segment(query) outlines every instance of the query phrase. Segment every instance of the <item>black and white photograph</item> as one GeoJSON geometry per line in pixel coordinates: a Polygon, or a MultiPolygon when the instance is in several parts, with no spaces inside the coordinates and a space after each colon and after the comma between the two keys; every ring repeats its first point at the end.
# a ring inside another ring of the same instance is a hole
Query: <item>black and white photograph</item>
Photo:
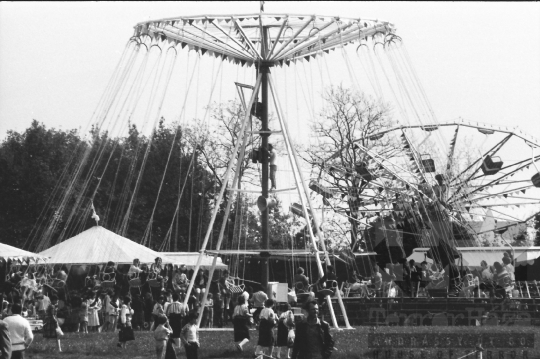
{"type": "Polygon", "coordinates": [[[268,359],[540,359],[540,2],[219,1],[23,2],[0,1],[0,359],[147,359],[245,358],[268,359]]]}

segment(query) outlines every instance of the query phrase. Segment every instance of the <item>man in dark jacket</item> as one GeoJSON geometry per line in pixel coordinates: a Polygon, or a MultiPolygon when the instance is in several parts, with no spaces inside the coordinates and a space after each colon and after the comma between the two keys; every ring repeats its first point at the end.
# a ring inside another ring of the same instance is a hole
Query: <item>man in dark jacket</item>
{"type": "Polygon", "coordinates": [[[305,321],[298,324],[296,330],[296,335],[291,359],[325,359],[330,357],[334,347],[334,341],[330,333],[328,323],[318,318],[318,314],[319,310],[317,301],[309,301],[304,305],[304,309],[308,311],[308,315],[305,321]]]}
{"type": "Polygon", "coordinates": [[[10,359],[11,357],[12,350],[11,349],[11,341],[8,326],[4,321],[0,320],[0,359],[10,359]]]}

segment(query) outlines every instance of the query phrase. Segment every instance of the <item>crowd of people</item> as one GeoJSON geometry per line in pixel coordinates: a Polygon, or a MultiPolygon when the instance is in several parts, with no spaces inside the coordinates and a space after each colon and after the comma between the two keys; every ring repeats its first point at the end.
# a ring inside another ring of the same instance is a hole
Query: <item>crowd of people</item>
{"type": "Polygon", "coordinates": [[[264,296],[259,293],[265,293],[261,290],[250,297],[243,295],[238,296],[233,315],[234,337],[235,345],[238,351],[244,351],[251,338],[249,328],[254,324],[258,330],[258,340],[255,347],[254,356],[258,358],[262,357],[304,359],[317,359],[328,358],[334,349],[334,342],[329,330],[329,324],[319,317],[319,301],[311,295],[303,304],[303,320],[296,320],[289,303],[282,303],[276,308],[276,302],[272,299],[265,299],[263,307],[253,308],[264,296]]]}
{"type": "MultiPolygon", "coordinates": [[[[413,260],[400,259],[397,263],[388,265],[387,280],[381,285],[388,284],[389,288],[393,282],[405,296],[418,296],[421,292],[425,293],[430,289],[442,289],[447,290],[449,296],[505,298],[511,297],[515,282],[515,270],[510,253],[504,253],[503,258],[489,266],[486,261],[482,260],[480,269],[471,269],[467,266],[459,266],[450,262],[445,265],[438,263],[429,263],[425,261],[418,263],[413,260]]],[[[377,267],[374,272],[378,273],[377,267]]]]}
{"type": "MultiPolygon", "coordinates": [[[[65,284],[67,277],[65,268],[48,269],[41,272],[48,273],[48,279],[38,285],[37,272],[27,269],[23,272],[14,272],[4,286],[0,301],[2,305],[2,317],[6,323],[2,322],[0,329],[12,331],[15,326],[8,323],[15,318],[25,323],[26,328],[31,328],[26,317],[43,321],[43,337],[56,340],[58,352],[62,352],[61,339],[65,330],[83,333],[96,332],[118,332],[118,347],[125,348],[129,341],[135,340],[136,330],[151,330],[154,334],[158,358],[175,358],[183,344],[188,358],[195,357],[198,344],[197,334],[193,326],[197,321],[198,313],[203,312],[202,325],[206,327],[218,326],[222,327],[231,318],[227,315],[231,294],[226,285],[231,282],[226,271],[216,284],[215,294],[209,292],[205,307],[200,306],[208,281],[207,273],[201,269],[195,277],[192,293],[184,306],[190,276],[185,266],[163,266],[161,258],[157,258],[151,266],[141,264],[136,258],[126,274],[120,272],[112,262],[107,263],[99,275],[91,273],[86,277],[84,289],[68,289],[65,284]],[[32,295],[27,292],[28,283],[24,280],[29,278],[34,282],[32,295]]],[[[20,346],[19,337],[12,333],[6,335],[2,343],[2,348],[12,353],[0,356],[1,359],[23,357],[24,350],[31,344],[33,338],[32,329],[28,329],[24,346],[20,346]]]]}
{"type": "MultiPolygon", "coordinates": [[[[84,333],[95,332],[118,332],[118,347],[125,348],[128,342],[135,340],[137,330],[152,330],[156,344],[156,354],[159,359],[176,358],[183,345],[187,358],[196,358],[199,345],[197,319],[202,312],[201,327],[222,327],[230,323],[234,329],[235,348],[243,352],[250,340],[250,326],[256,326],[259,332],[258,341],[254,351],[255,356],[265,355],[280,358],[323,358],[333,349],[333,342],[328,330],[328,324],[319,318],[319,311],[327,295],[333,295],[338,289],[338,280],[333,266],[326,266],[324,276],[311,283],[303,268],[298,268],[292,284],[296,295],[286,303],[277,303],[267,295],[265,288],[248,286],[234,291],[235,283],[226,270],[215,281],[202,269],[194,277],[190,298],[186,297],[193,273],[188,273],[186,266],[163,265],[160,257],[151,266],[143,265],[136,258],[126,274],[120,273],[111,262],[106,265],[101,276],[89,276],[82,291],[68,290],[65,284],[68,275],[60,267],[53,276],[54,280],[65,283],[57,287],[50,282],[39,287],[37,275],[19,274],[20,285],[7,285],[2,297],[2,321],[0,327],[2,358],[24,358],[24,351],[32,344],[33,336],[27,317],[43,320],[43,336],[56,341],[58,352],[62,351],[61,340],[64,330],[84,333]],[[305,320],[298,322],[291,309],[290,303],[303,306],[305,320]],[[210,291],[204,304],[203,299],[206,289],[210,291]]],[[[448,262],[446,266],[436,263],[408,261],[403,258],[381,271],[375,264],[369,277],[363,277],[353,270],[345,282],[351,293],[364,291],[368,288],[380,297],[384,288],[398,288],[406,296],[417,296],[422,289],[447,287],[449,293],[467,293],[473,296],[509,297],[515,279],[511,256],[506,252],[504,257],[490,266],[483,260],[479,270],[471,270],[448,262]]],[[[397,295],[388,290],[387,296],[397,295]]]]}
{"type": "MultiPolygon", "coordinates": [[[[56,281],[61,281],[64,285],[53,285],[51,280],[40,286],[32,286],[33,294],[28,296],[27,285],[8,285],[2,296],[2,319],[0,323],[2,358],[24,358],[24,351],[32,344],[33,334],[27,317],[43,321],[43,337],[55,341],[58,352],[62,352],[61,341],[65,330],[86,334],[90,332],[115,332],[118,336],[117,347],[126,348],[128,342],[136,340],[137,331],[152,330],[156,345],[156,354],[159,359],[176,358],[183,346],[187,358],[197,358],[197,351],[200,346],[197,323],[200,312],[202,315],[201,327],[221,327],[232,323],[236,350],[243,350],[250,339],[249,328],[253,325],[259,329],[259,339],[253,353],[269,355],[279,358],[304,358],[319,357],[305,352],[306,348],[294,346],[295,330],[295,317],[288,302],[277,306],[273,299],[269,299],[264,288],[247,286],[239,292],[231,289],[236,285],[226,269],[214,282],[203,269],[195,276],[190,297],[185,300],[190,280],[193,276],[185,267],[163,266],[160,258],[156,258],[151,266],[143,265],[136,258],[126,274],[122,274],[111,262],[107,263],[100,276],[89,274],[82,290],[69,290],[65,284],[67,277],[65,268],[58,268],[49,275],[56,281]],[[202,300],[207,288],[211,288],[203,305],[202,300]],[[213,285],[207,286],[209,279],[213,285]],[[128,283],[127,287],[121,283],[128,283]]],[[[333,346],[326,322],[309,317],[309,313],[317,317],[320,303],[316,297],[309,297],[304,304],[305,313],[310,326],[300,330],[300,340],[313,341],[314,328],[325,336],[315,340],[326,345],[313,346],[317,350],[330,350],[333,346]]],[[[323,283],[337,278],[331,265],[325,276],[317,282],[323,283]]],[[[18,277],[35,279],[35,275],[17,273],[18,277]]]]}

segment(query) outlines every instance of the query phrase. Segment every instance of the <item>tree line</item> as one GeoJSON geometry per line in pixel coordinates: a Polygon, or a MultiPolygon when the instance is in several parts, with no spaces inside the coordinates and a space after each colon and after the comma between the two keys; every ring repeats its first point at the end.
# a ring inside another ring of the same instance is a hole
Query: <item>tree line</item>
{"type": "MultiPolygon", "coordinates": [[[[126,135],[113,137],[94,125],[87,134],[76,131],[49,128],[35,119],[24,132],[9,131],[0,145],[0,242],[33,251],[40,251],[75,235],[97,223],[92,217],[93,207],[100,218],[99,224],[112,231],[157,250],[172,251],[198,251],[208,226],[211,210],[217,205],[220,209],[210,240],[210,248],[214,247],[219,233],[225,202],[214,204],[215,195],[222,187],[221,179],[236,143],[240,140],[237,135],[245,111],[239,102],[232,101],[224,104],[212,104],[210,113],[215,126],[210,128],[194,120],[191,125],[167,122],[163,117],[151,135],[143,135],[134,124],[130,124],[126,135]]],[[[345,88],[339,87],[326,91],[324,108],[319,118],[313,121],[312,131],[321,144],[304,149],[301,156],[315,168],[321,170],[329,146],[334,150],[358,137],[366,138],[362,146],[393,156],[401,151],[399,143],[369,140],[369,135],[394,125],[387,106],[345,88]]],[[[227,223],[223,248],[260,248],[260,220],[253,196],[241,195],[236,199],[227,223]]],[[[270,215],[271,248],[305,248],[309,241],[304,220],[293,215],[279,202],[270,215]]],[[[327,223],[325,231],[333,244],[339,243],[352,249],[365,248],[365,241],[357,222],[358,203],[348,199],[349,225],[327,223]]],[[[250,152],[261,145],[256,138],[250,138],[239,174],[243,181],[256,185],[260,178],[258,168],[250,160],[250,152]]],[[[337,173],[329,173],[337,189],[351,198],[362,194],[362,187],[355,186],[353,179],[337,173]]],[[[334,162],[341,167],[350,168],[365,159],[348,146],[334,162]]],[[[540,216],[536,216],[533,226],[540,229],[540,216]]],[[[536,231],[535,245],[540,245],[540,231],[536,231]]],[[[257,119],[253,118],[253,128],[257,128],[257,119]]],[[[226,191],[226,200],[231,195],[226,191]]]]}

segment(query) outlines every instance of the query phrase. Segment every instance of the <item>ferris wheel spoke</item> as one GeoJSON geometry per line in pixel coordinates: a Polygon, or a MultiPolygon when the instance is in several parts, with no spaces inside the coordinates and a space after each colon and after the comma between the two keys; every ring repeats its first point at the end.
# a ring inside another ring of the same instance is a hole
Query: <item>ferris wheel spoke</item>
{"type": "MultiPolygon", "coordinates": [[[[463,199],[472,194],[482,191],[483,189],[492,187],[495,185],[499,184],[500,181],[504,180],[504,179],[512,176],[519,171],[520,171],[530,165],[531,164],[523,164],[524,162],[528,162],[532,160],[528,159],[520,162],[521,166],[511,172],[508,173],[492,181],[478,187],[472,191],[467,194],[454,198],[458,200],[459,200],[463,199]]],[[[533,185],[529,185],[531,186],[526,186],[523,188],[530,188],[535,186],[533,185]]],[[[514,192],[518,189],[515,189],[510,191],[509,192],[515,191],[514,192]]],[[[513,166],[515,165],[510,165],[513,166]]]]}

